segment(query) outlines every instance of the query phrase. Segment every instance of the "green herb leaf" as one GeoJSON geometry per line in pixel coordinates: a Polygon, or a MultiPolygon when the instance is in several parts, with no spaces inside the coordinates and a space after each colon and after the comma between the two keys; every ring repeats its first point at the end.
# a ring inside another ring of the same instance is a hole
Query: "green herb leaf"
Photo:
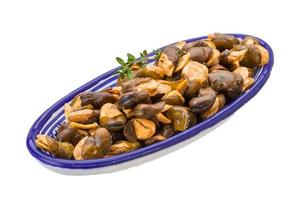
{"type": "Polygon", "coordinates": [[[126,63],[123,61],[124,60],[119,57],[116,57],[117,62],[121,65],[124,65],[126,63]]]}
{"type": "Polygon", "coordinates": [[[131,55],[133,54],[128,53],[127,56],[127,60],[126,62],[122,59],[120,57],[116,57],[117,62],[121,65],[120,69],[119,69],[115,72],[117,73],[123,78],[125,78],[129,80],[130,79],[132,79],[133,75],[131,69],[131,67],[134,63],[135,65],[136,60],[135,56],[131,55]]]}
{"type": "Polygon", "coordinates": [[[144,51],[140,52],[140,57],[136,63],[138,65],[141,67],[145,67],[147,64],[149,60],[147,51],[146,50],[142,50],[144,51]]]}
{"type": "Polygon", "coordinates": [[[126,78],[129,80],[132,79],[132,71],[129,69],[126,74],[126,78]]]}
{"type": "Polygon", "coordinates": [[[135,61],[136,60],[135,56],[131,55],[133,54],[127,53],[128,61],[135,61]]]}

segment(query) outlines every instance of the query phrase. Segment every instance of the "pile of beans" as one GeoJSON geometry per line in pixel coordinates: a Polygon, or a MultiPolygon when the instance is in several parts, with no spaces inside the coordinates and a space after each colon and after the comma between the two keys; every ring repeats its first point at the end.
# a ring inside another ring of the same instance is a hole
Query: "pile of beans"
{"type": "Polygon", "coordinates": [[[154,62],[145,66],[141,66],[136,62],[132,62],[127,70],[130,70],[131,76],[120,75],[116,86],[96,92],[86,92],[75,97],[71,103],[65,105],[65,113],[66,121],[58,128],[56,136],[52,137],[42,134],[37,135],[35,143],[37,147],[59,158],[80,160],[104,158],[132,151],[167,139],[179,133],[212,116],[222,109],[227,103],[232,101],[248,90],[254,82],[253,75],[256,69],[265,65],[269,59],[269,53],[264,47],[260,45],[257,39],[252,37],[246,37],[242,40],[230,35],[216,33],[208,35],[207,39],[199,40],[188,43],[182,41],[164,48],[160,51],[154,62]]]}

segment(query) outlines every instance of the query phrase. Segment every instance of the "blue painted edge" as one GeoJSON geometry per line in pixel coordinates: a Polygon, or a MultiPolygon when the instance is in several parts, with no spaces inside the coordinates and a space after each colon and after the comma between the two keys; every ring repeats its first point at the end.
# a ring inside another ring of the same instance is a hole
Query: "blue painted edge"
{"type": "MultiPolygon", "coordinates": [[[[257,38],[260,42],[269,52],[269,62],[263,67],[254,84],[247,92],[243,94],[237,99],[224,108],[215,115],[208,119],[164,141],[139,149],[135,151],[115,156],[109,158],[90,160],[85,160],[81,161],[60,159],[51,156],[41,151],[35,146],[34,141],[36,136],[44,125],[55,111],[74,98],[78,94],[90,88],[102,80],[112,76],[113,74],[119,67],[111,70],[97,77],[70,93],[61,99],[44,112],[34,123],[30,129],[26,141],[27,147],[31,155],[46,165],[50,165],[55,167],[73,169],[87,169],[104,167],[121,163],[156,152],[181,142],[198,134],[202,131],[213,126],[219,122],[227,118],[257,94],[267,81],[270,75],[274,62],[274,56],[273,51],[267,43],[261,39],[257,38]]],[[[229,33],[228,35],[232,35],[236,37],[243,38],[249,35],[241,34],[233,34],[229,33]]],[[[206,38],[208,37],[206,36],[185,40],[188,42],[206,38]]]]}

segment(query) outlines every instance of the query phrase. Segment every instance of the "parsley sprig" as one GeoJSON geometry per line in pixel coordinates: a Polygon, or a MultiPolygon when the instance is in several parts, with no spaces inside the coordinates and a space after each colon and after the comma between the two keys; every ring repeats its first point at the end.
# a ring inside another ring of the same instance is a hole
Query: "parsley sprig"
{"type": "Polygon", "coordinates": [[[129,80],[132,78],[132,72],[131,67],[134,63],[136,59],[132,54],[128,53],[127,54],[127,61],[125,62],[122,58],[118,57],[116,57],[117,62],[121,65],[120,69],[115,72],[118,73],[119,73],[122,78],[125,78],[129,80]]]}
{"type": "Polygon", "coordinates": [[[144,51],[140,53],[140,57],[137,61],[136,64],[141,67],[145,67],[147,64],[149,60],[148,56],[148,52],[145,50],[144,51]]]}
{"type": "MultiPolygon", "coordinates": [[[[140,53],[140,58],[138,59],[135,58],[135,56],[129,53],[127,53],[127,61],[125,61],[121,58],[120,57],[116,57],[117,62],[121,65],[120,69],[116,71],[116,74],[119,74],[122,78],[126,78],[128,80],[132,79],[133,74],[131,68],[133,65],[137,65],[140,67],[146,67],[148,63],[153,57],[148,57],[148,52],[145,50],[140,53]]],[[[159,59],[161,54],[160,50],[153,50],[154,56],[154,59],[157,60],[159,59]]]]}

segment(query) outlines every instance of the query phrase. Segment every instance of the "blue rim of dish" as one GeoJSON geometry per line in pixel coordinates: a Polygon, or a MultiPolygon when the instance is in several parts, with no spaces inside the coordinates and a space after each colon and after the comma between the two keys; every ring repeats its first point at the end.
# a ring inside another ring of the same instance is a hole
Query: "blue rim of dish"
{"type": "MultiPolygon", "coordinates": [[[[177,144],[198,134],[202,131],[213,126],[219,122],[227,118],[247,102],[254,96],[255,96],[264,85],[269,78],[274,62],[274,56],[273,51],[269,45],[266,42],[259,38],[255,37],[259,40],[260,44],[268,50],[269,54],[269,62],[263,67],[259,69],[260,73],[255,79],[254,85],[237,99],[225,107],[213,116],[201,122],[185,131],[179,133],[166,140],[151,145],[131,152],[118,155],[112,157],[92,160],[83,160],[79,161],[75,160],[69,160],[56,158],[37,148],[34,143],[36,135],[39,134],[42,129],[44,124],[48,121],[54,112],[55,112],[65,104],[73,99],[77,95],[91,88],[102,80],[113,77],[113,73],[120,67],[111,70],[97,77],[70,93],[61,99],[44,112],[34,123],[30,129],[26,141],[27,147],[32,156],[47,165],[61,168],[74,169],[86,169],[99,168],[119,164],[128,161],[150,154],[177,144]]],[[[207,36],[203,36],[185,40],[187,42],[208,38],[207,36]]],[[[239,38],[243,38],[250,35],[240,34],[232,34],[228,34],[239,38]]],[[[104,85],[112,79],[109,79],[100,85],[104,85]]],[[[153,56],[153,53],[149,54],[153,56]]]]}

